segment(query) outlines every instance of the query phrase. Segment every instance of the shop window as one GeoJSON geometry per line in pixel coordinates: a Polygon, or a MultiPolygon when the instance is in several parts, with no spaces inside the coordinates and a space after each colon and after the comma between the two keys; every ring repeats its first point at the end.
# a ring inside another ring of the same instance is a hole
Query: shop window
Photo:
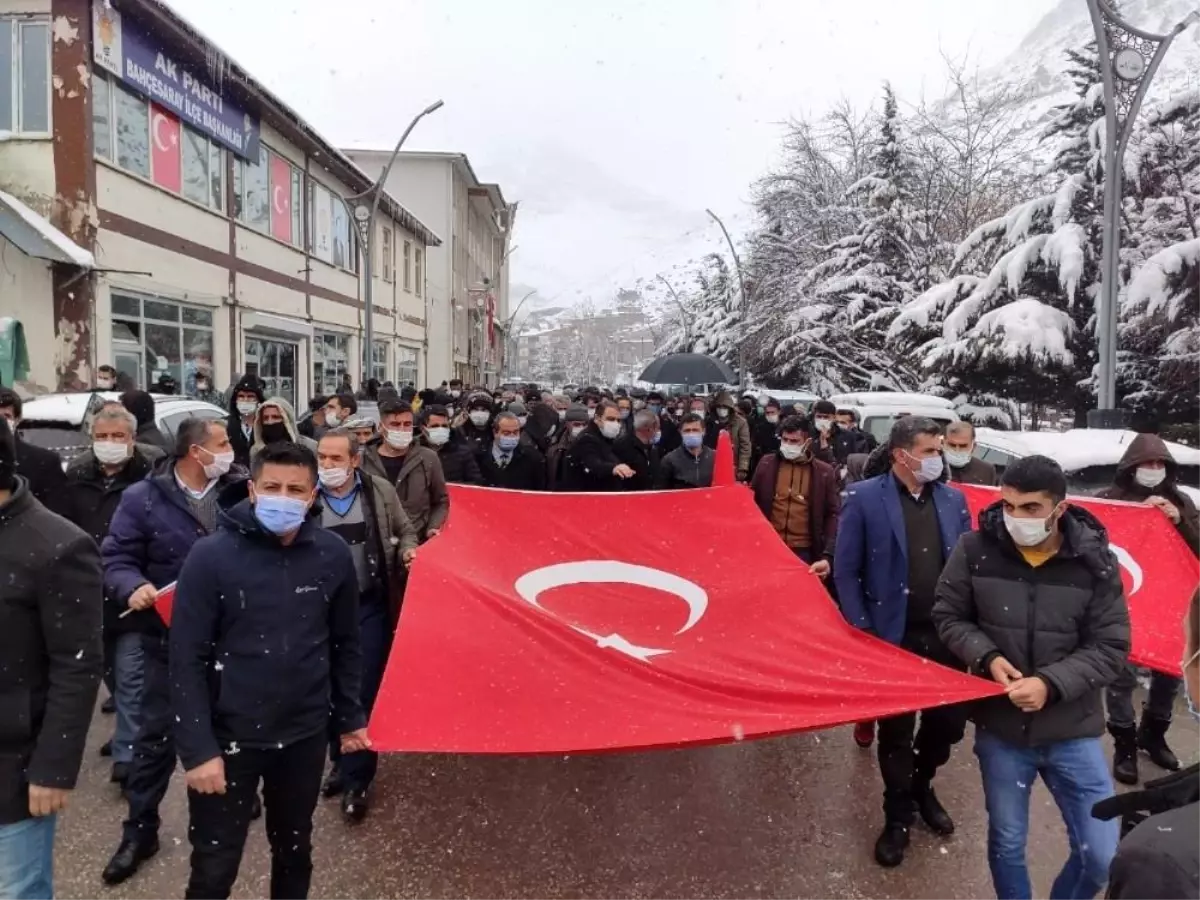
{"type": "Polygon", "coordinates": [[[384,282],[389,283],[393,282],[393,266],[394,262],[393,249],[393,230],[385,225],[381,230],[381,277],[384,282]]]}
{"type": "Polygon", "coordinates": [[[407,384],[416,386],[418,382],[418,373],[419,351],[413,348],[401,346],[396,348],[397,358],[397,387],[402,387],[407,384]]]}
{"type": "Polygon", "coordinates": [[[148,389],[164,375],[173,376],[183,393],[194,393],[196,372],[203,371],[211,374],[213,370],[213,314],[211,310],[189,306],[162,298],[112,292],[112,357],[119,370],[130,377],[140,388],[148,389]]]}
{"type": "Polygon", "coordinates": [[[147,101],[113,83],[114,117],[116,128],[116,161],[119,166],[145,178],[150,178],[150,143],[148,106],[147,101]]]}
{"type": "Polygon", "coordinates": [[[414,257],[415,261],[414,288],[416,296],[421,297],[423,294],[425,273],[424,272],[424,250],[421,248],[416,248],[414,257]]]}
{"type": "Polygon", "coordinates": [[[412,291],[412,272],[411,268],[412,244],[410,241],[405,241],[403,245],[402,262],[403,286],[405,291],[412,291]]]}
{"type": "Polygon", "coordinates": [[[50,46],[48,22],[43,18],[0,18],[0,130],[29,134],[49,134],[50,130],[50,46]]]}

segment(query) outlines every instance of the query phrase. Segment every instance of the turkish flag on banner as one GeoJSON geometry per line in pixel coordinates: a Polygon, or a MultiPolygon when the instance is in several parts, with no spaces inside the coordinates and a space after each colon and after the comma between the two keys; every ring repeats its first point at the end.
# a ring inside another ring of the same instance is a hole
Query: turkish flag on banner
{"type": "Polygon", "coordinates": [[[779,540],[743,486],[652,493],[602,494],[524,493],[450,485],[452,513],[444,533],[422,547],[409,581],[401,619],[370,725],[370,736],[378,750],[519,754],[645,748],[724,742],[826,727],[1002,693],[1001,686],[930,663],[848,626],[816,577],[779,540]]]}
{"type": "Polygon", "coordinates": [[[182,187],[180,132],[180,122],[174,115],[159,106],[150,104],[150,127],[152,148],[152,171],[153,181],[160,186],[174,192],[180,192],[182,187]]]}
{"type": "Polygon", "coordinates": [[[270,183],[271,201],[270,224],[272,235],[282,241],[289,243],[293,242],[292,225],[292,207],[291,166],[286,160],[272,153],[270,157],[270,183]]]}
{"type": "MultiPolygon", "coordinates": [[[[1140,504],[1069,496],[1068,502],[1092,513],[1107,529],[1111,547],[1120,562],[1132,625],[1132,647],[1130,658],[1132,662],[1179,677],[1184,644],[1182,625],[1191,597],[1200,581],[1200,563],[1167,517],[1158,509],[1140,504]]],[[[999,489],[955,484],[965,494],[972,513],[973,524],[978,527],[978,513],[999,499],[999,489]]]]}
{"type": "Polygon", "coordinates": [[[158,591],[155,605],[155,609],[166,626],[170,627],[174,599],[176,590],[177,582],[173,582],[158,591]]]}

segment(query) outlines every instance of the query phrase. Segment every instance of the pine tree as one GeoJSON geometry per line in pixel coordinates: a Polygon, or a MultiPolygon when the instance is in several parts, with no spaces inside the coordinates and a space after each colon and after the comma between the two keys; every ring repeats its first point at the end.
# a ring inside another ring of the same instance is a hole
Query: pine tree
{"type": "Polygon", "coordinates": [[[737,361],[737,345],[741,335],[740,295],[736,279],[724,257],[713,252],[705,257],[695,276],[698,290],[686,303],[695,315],[691,322],[691,352],[707,354],[732,365],[737,361]]]}
{"type": "Polygon", "coordinates": [[[1068,51],[1069,73],[1076,87],[1076,99],[1058,107],[1042,138],[1058,140],[1049,172],[1057,179],[1057,190],[1014,207],[1008,214],[981,225],[959,245],[954,262],[955,278],[918,296],[892,323],[891,336],[903,345],[915,349],[922,369],[965,391],[968,396],[998,392],[1025,402],[1062,404],[1074,409],[1078,419],[1093,405],[1092,371],[1096,358],[1094,316],[1098,292],[1103,230],[1102,163],[1104,104],[1095,43],[1080,51],[1068,51]]]}
{"type": "Polygon", "coordinates": [[[848,188],[847,197],[862,202],[863,218],[856,231],[824,247],[824,260],[811,268],[798,282],[799,301],[788,318],[788,332],[774,352],[775,376],[821,393],[876,387],[907,389],[915,387],[916,374],[885,346],[889,321],[914,293],[910,181],[913,167],[902,137],[902,127],[896,99],[890,85],[885,85],[884,102],[872,157],[872,171],[848,188]]]}

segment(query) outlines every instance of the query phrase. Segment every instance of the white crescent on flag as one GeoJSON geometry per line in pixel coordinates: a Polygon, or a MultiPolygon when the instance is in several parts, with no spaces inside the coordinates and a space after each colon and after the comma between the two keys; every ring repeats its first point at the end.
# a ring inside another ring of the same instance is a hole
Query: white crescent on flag
{"type": "Polygon", "coordinates": [[[1128,571],[1132,582],[1129,596],[1135,594],[1142,586],[1144,578],[1142,568],[1130,552],[1123,547],[1110,542],[1110,548],[1116,557],[1120,565],[1128,571]]]}
{"type": "Polygon", "coordinates": [[[155,111],[152,117],[151,127],[154,141],[156,148],[161,152],[168,152],[170,149],[169,145],[162,139],[159,128],[160,124],[166,122],[166,116],[159,111],[155,111]]]}
{"type": "Polygon", "coordinates": [[[287,213],[289,204],[288,198],[282,195],[282,187],[277,185],[273,190],[273,204],[275,212],[281,215],[287,213]],[[283,198],[281,202],[281,195],[283,198]]]}

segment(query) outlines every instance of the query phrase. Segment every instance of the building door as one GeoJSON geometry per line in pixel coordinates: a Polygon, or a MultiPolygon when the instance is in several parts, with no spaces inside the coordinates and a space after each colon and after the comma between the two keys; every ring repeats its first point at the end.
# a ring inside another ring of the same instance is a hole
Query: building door
{"type": "Polygon", "coordinates": [[[296,402],[296,381],[298,345],[294,342],[246,336],[245,349],[245,367],[247,375],[257,375],[264,383],[265,394],[282,398],[295,408],[296,402]]]}

